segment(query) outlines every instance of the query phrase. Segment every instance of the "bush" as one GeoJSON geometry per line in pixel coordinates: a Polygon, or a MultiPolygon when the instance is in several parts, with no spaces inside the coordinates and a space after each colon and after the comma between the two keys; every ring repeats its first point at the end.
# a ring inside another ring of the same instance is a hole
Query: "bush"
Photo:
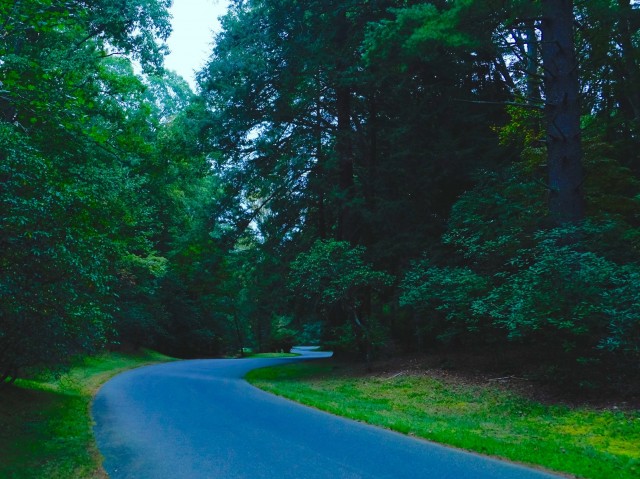
{"type": "Polygon", "coordinates": [[[369,311],[369,306],[376,293],[393,284],[393,277],[384,272],[375,270],[372,265],[365,260],[365,247],[352,247],[348,242],[331,240],[317,240],[309,251],[299,255],[291,265],[290,282],[291,289],[317,305],[317,313],[329,316],[336,313],[344,319],[335,323],[332,329],[335,341],[333,346],[350,348],[359,350],[368,360],[379,345],[386,341],[385,330],[369,311]]]}
{"type": "Polygon", "coordinates": [[[485,326],[480,320],[480,316],[473,312],[473,301],[487,292],[490,283],[486,278],[467,267],[439,267],[432,264],[429,259],[425,258],[420,261],[414,262],[401,283],[400,306],[411,307],[419,315],[416,334],[423,335],[431,333],[436,334],[441,341],[449,341],[471,332],[475,333],[485,326]]]}
{"type": "MultiPolygon", "coordinates": [[[[441,267],[426,259],[415,263],[402,280],[400,302],[422,317],[423,331],[436,335],[442,341],[462,336],[471,337],[475,343],[507,340],[517,343],[536,345],[541,352],[541,361],[565,369],[586,370],[590,368],[603,369],[615,363],[619,372],[640,358],[640,265],[633,261],[615,261],[608,237],[622,228],[617,222],[608,221],[536,231],[527,241],[512,241],[520,244],[520,249],[501,264],[487,262],[484,248],[481,261],[472,266],[456,267],[441,267]]],[[[623,252],[625,260],[629,252],[623,252]]]]}
{"type": "Polygon", "coordinates": [[[298,342],[298,332],[294,329],[289,327],[292,322],[291,318],[284,316],[276,316],[272,319],[271,326],[271,332],[268,349],[272,351],[276,351],[289,352],[294,345],[298,342]]]}
{"type": "Polygon", "coordinates": [[[505,275],[500,285],[496,286],[489,294],[476,300],[473,305],[474,313],[491,317],[496,325],[506,330],[511,339],[532,338],[570,353],[574,352],[580,356],[592,357],[603,350],[625,354],[632,354],[638,350],[640,337],[640,267],[633,263],[621,265],[585,248],[590,235],[598,231],[590,225],[583,227],[562,228],[539,232],[535,235],[536,243],[534,247],[520,251],[514,261],[522,266],[514,273],[505,275]]]}

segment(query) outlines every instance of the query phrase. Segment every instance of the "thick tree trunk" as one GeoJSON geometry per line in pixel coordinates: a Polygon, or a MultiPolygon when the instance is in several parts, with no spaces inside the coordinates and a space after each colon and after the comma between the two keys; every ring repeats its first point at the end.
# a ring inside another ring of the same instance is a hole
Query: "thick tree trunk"
{"type": "Polygon", "coordinates": [[[545,107],[550,196],[550,212],[556,224],[562,224],[580,222],[584,217],[583,181],[584,177],[582,161],[578,72],[573,33],[573,0],[543,0],[542,39],[542,54],[544,71],[545,107]]]}
{"type": "Polygon", "coordinates": [[[619,41],[620,43],[623,63],[622,84],[623,96],[619,99],[629,112],[632,120],[640,123],[640,73],[634,55],[635,54],[632,39],[632,34],[633,30],[630,23],[633,13],[632,6],[630,0],[618,0],[619,17],[618,22],[619,41]]]}

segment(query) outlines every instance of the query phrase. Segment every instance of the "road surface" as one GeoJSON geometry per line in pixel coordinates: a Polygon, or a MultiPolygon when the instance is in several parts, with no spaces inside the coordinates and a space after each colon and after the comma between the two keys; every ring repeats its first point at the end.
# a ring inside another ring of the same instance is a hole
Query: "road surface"
{"type": "Polygon", "coordinates": [[[241,379],[251,369],[290,362],[296,359],[239,359],[235,360],[203,360],[183,361],[140,368],[118,375],[103,386],[96,397],[93,406],[96,440],[105,459],[104,466],[111,479],[354,479],[403,478],[456,479],[549,479],[556,476],[441,446],[327,414],[262,392],[241,379]]]}

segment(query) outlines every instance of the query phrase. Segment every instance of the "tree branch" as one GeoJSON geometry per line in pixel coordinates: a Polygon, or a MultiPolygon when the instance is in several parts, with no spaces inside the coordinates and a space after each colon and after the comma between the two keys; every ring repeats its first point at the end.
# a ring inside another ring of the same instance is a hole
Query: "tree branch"
{"type": "Polygon", "coordinates": [[[495,105],[510,106],[514,106],[538,110],[543,110],[543,105],[537,105],[529,103],[523,103],[511,101],[506,101],[502,102],[498,101],[497,102],[491,101],[471,100],[457,99],[453,99],[454,101],[466,103],[478,104],[495,105]]]}

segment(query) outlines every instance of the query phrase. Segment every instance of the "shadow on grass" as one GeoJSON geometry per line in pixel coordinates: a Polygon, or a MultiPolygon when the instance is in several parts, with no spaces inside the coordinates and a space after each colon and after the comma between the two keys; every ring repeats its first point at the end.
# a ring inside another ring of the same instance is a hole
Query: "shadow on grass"
{"type": "Polygon", "coordinates": [[[55,478],[86,478],[91,476],[91,469],[87,470],[86,464],[90,462],[91,451],[87,451],[85,445],[92,434],[86,423],[75,419],[85,417],[89,399],[71,391],[53,391],[29,389],[14,385],[0,391],[0,449],[2,456],[0,463],[0,477],[16,479],[55,478]]]}

